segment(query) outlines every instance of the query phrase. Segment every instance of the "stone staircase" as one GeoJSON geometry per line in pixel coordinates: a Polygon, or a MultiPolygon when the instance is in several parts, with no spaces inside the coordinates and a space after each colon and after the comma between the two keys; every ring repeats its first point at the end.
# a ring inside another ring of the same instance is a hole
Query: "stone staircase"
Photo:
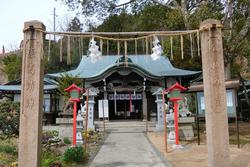
{"type": "MultiPolygon", "coordinates": [[[[146,121],[136,120],[117,120],[115,121],[105,121],[105,130],[109,132],[116,133],[139,133],[146,132],[146,124],[147,124],[148,128],[148,132],[156,130],[155,129],[156,122],[151,122],[149,121],[146,123],[146,121]]],[[[96,130],[103,131],[104,127],[103,121],[95,121],[95,124],[96,130]]]]}

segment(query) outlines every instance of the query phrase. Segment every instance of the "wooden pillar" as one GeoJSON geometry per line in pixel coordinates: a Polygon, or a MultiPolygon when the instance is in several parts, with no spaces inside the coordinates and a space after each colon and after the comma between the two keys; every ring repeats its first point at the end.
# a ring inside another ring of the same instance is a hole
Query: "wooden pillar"
{"type": "Polygon", "coordinates": [[[226,94],[225,88],[224,69],[223,49],[222,42],[222,31],[221,33],[222,24],[217,20],[209,19],[201,23],[200,27],[201,33],[202,64],[203,72],[204,85],[205,105],[206,120],[206,124],[208,155],[208,167],[230,167],[229,144],[228,121],[227,113],[226,94]]]}
{"type": "Polygon", "coordinates": [[[20,167],[41,167],[41,155],[42,147],[41,143],[42,125],[42,111],[43,89],[43,79],[44,75],[43,60],[43,31],[45,30],[45,26],[41,22],[37,21],[30,21],[24,23],[24,38],[23,42],[24,46],[23,48],[22,69],[22,80],[20,122],[19,142],[18,165],[20,167]]]}
{"type": "Polygon", "coordinates": [[[163,91],[162,94],[162,104],[163,114],[163,118],[164,124],[163,122],[164,128],[164,140],[165,150],[167,153],[167,123],[166,112],[165,97],[165,91],[163,91]]]}

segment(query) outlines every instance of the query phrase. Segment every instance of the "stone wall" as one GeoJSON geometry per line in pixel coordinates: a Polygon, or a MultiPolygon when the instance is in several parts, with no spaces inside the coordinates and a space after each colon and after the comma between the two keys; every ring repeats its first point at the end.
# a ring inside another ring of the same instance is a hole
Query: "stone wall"
{"type": "Polygon", "coordinates": [[[58,126],[56,125],[52,126],[54,125],[50,125],[48,126],[43,126],[43,131],[53,131],[55,130],[59,132],[59,138],[63,139],[64,138],[66,137],[70,139],[71,140],[72,140],[72,136],[73,130],[72,125],[70,126],[66,125],[62,125],[58,126]]]}

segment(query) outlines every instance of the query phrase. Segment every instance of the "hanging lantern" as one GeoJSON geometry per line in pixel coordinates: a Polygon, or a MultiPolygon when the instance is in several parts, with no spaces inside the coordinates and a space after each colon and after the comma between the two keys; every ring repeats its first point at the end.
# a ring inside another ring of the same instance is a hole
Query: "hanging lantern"
{"type": "Polygon", "coordinates": [[[89,50],[88,48],[89,54],[87,55],[91,58],[91,62],[94,63],[99,60],[101,59],[101,55],[103,54],[99,51],[99,46],[96,45],[96,42],[93,37],[90,41],[89,46],[89,50]]]}
{"type": "Polygon", "coordinates": [[[151,57],[154,61],[155,60],[159,59],[163,52],[162,48],[160,44],[160,42],[156,36],[154,36],[153,47],[152,49],[153,53],[152,52],[151,57]]]}

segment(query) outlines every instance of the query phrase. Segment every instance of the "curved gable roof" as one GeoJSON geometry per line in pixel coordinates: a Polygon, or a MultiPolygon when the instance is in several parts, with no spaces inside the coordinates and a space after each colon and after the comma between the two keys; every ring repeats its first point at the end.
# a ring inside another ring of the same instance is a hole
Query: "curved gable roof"
{"type": "MultiPolygon", "coordinates": [[[[194,71],[184,70],[173,67],[168,58],[164,56],[161,56],[160,59],[156,60],[152,60],[150,56],[146,55],[130,55],[127,57],[131,60],[127,62],[129,67],[138,68],[138,70],[142,71],[147,75],[150,77],[154,77],[175,76],[186,76],[195,75],[201,73],[198,71],[194,71]]],[[[95,78],[100,76],[111,69],[117,67],[117,66],[121,67],[125,67],[124,62],[118,61],[122,58],[118,59],[118,56],[102,56],[101,60],[96,61],[95,63],[91,62],[91,58],[87,56],[83,56],[81,61],[77,68],[74,70],[69,71],[60,73],[52,74],[47,74],[50,76],[55,77],[59,77],[64,74],[66,73],[72,76],[79,78],[84,78],[88,79],[95,78]]]]}

